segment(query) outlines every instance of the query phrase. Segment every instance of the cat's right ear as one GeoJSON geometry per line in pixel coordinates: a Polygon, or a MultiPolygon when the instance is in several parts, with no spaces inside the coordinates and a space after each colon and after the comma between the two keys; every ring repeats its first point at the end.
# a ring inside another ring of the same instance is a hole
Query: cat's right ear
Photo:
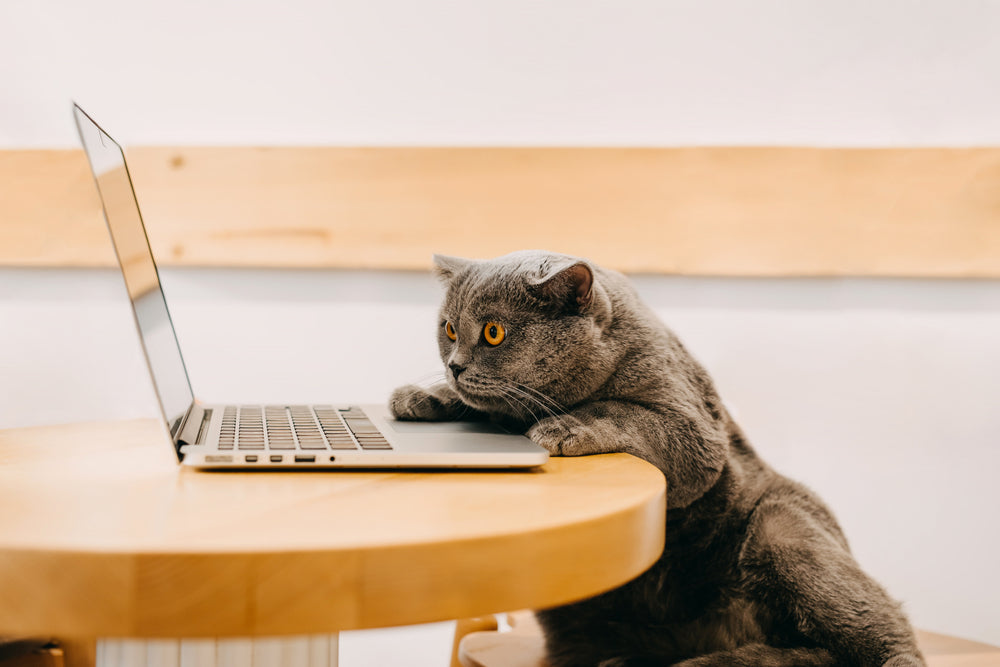
{"type": "Polygon", "coordinates": [[[592,304],[594,293],[594,280],[593,271],[587,263],[582,261],[577,261],[564,268],[547,276],[536,284],[539,294],[546,300],[564,307],[579,311],[583,311],[592,304]]]}
{"type": "Polygon", "coordinates": [[[452,256],[434,254],[432,258],[435,266],[435,274],[444,282],[449,282],[460,272],[471,264],[473,260],[452,256]]]}

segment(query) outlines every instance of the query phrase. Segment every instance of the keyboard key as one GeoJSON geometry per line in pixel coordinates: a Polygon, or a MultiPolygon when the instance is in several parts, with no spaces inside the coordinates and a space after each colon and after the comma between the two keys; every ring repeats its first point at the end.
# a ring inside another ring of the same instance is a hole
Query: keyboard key
{"type": "Polygon", "coordinates": [[[322,440],[306,440],[304,441],[300,440],[300,445],[301,449],[308,450],[323,450],[327,449],[326,443],[322,440]]]}
{"type": "Polygon", "coordinates": [[[352,431],[356,434],[361,433],[379,433],[378,429],[375,426],[368,418],[345,418],[345,421],[350,429],[352,431]]]}

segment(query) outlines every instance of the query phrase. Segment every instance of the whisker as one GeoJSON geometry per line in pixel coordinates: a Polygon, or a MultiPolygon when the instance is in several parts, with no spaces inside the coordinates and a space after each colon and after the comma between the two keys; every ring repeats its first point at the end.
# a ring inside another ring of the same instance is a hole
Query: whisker
{"type": "MultiPolygon", "coordinates": [[[[509,390],[526,400],[529,404],[534,405],[540,408],[549,416],[554,418],[566,413],[566,410],[552,399],[530,388],[518,383],[505,383],[509,390]],[[524,390],[529,390],[538,395],[536,396],[524,390]],[[557,408],[554,411],[553,407],[557,408]]],[[[532,413],[535,417],[537,422],[537,416],[532,413]]]]}
{"type": "Polygon", "coordinates": [[[418,386],[432,386],[444,383],[446,375],[442,372],[437,372],[424,375],[419,378],[412,383],[418,386]]]}
{"type": "Polygon", "coordinates": [[[500,389],[518,403],[531,417],[533,421],[537,422],[540,420],[537,414],[531,408],[533,403],[545,410],[549,411],[545,406],[534,401],[531,396],[519,391],[514,385],[500,385],[500,389]]]}
{"type": "Polygon", "coordinates": [[[510,409],[512,413],[516,415],[518,412],[517,408],[514,405],[505,393],[501,392],[498,396],[507,404],[510,409]]]}
{"type": "Polygon", "coordinates": [[[539,408],[545,412],[549,416],[554,416],[554,413],[546,406],[533,397],[521,391],[515,387],[512,386],[505,389],[511,394],[524,400],[518,400],[529,411],[536,422],[540,419],[538,417],[530,407],[531,405],[539,408]]]}
{"type": "Polygon", "coordinates": [[[540,391],[526,385],[519,383],[515,383],[520,390],[529,392],[536,397],[536,400],[543,402],[552,408],[556,412],[560,414],[564,414],[568,412],[566,408],[549,396],[540,391]]]}
{"type": "Polygon", "coordinates": [[[502,386],[498,387],[501,391],[503,396],[508,399],[508,403],[515,412],[515,416],[519,417],[522,415],[516,414],[518,412],[510,401],[511,400],[515,401],[521,408],[521,412],[527,412],[535,422],[539,421],[538,417],[530,407],[530,403],[526,404],[518,398],[517,394],[512,392],[513,388],[509,387],[502,386]]]}

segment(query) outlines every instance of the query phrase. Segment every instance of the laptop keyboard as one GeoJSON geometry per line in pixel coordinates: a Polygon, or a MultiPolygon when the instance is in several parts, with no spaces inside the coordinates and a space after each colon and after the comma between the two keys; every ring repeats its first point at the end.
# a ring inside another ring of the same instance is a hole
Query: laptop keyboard
{"type": "Polygon", "coordinates": [[[336,408],[324,405],[266,406],[228,406],[224,408],[218,448],[222,450],[257,451],[283,451],[300,450],[304,451],[353,450],[375,451],[392,449],[391,445],[358,407],[336,408]]]}

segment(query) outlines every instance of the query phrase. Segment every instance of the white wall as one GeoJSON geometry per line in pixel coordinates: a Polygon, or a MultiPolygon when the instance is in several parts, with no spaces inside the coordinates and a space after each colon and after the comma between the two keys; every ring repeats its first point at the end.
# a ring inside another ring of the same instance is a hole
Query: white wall
{"type": "Polygon", "coordinates": [[[985,1],[753,0],[545,0],[339,0],[176,0],[166,4],[123,0],[4,0],[0,5],[0,146],[76,146],[67,102],[73,96],[125,143],[571,144],[978,144],[1000,142],[1000,39],[1000,3],[985,1]]]}
{"type": "MultiPolygon", "coordinates": [[[[68,102],[75,97],[125,144],[633,144],[987,145],[1000,143],[1000,2],[801,1],[797,2],[569,0],[486,2],[328,0],[138,3],[131,0],[4,0],[0,5],[0,148],[76,146],[68,102]]],[[[780,469],[818,489],[841,517],[858,557],[926,627],[1000,643],[1000,576],[996,568],[1000,414],[996,379],[1000,376],[1000,285],[996,282],[868,281],[750,281],[641,278],[641,289],[714,374],[761,453],[780,469]]],[[[421,328],[430,324],[438,293],[428,276],[324,272],[170,271],[165,275],[198,394],[235,400],[382,399],[391,387],[437,369],[430,335],[410,350],[395,341],[400,324],[421,328]]],[[[119,279],[113,272],[0,271],[0,426],[155,414],[119,279]]],[[[350,634],[343,642],[352,664],[385,664],[385,633],[350,634]]],[[[408,633],[438,647],[425,664],[444,664],[446,625],[408,633]]],[[[415,664],[404,646],[396,661],[415,664]]]]}

